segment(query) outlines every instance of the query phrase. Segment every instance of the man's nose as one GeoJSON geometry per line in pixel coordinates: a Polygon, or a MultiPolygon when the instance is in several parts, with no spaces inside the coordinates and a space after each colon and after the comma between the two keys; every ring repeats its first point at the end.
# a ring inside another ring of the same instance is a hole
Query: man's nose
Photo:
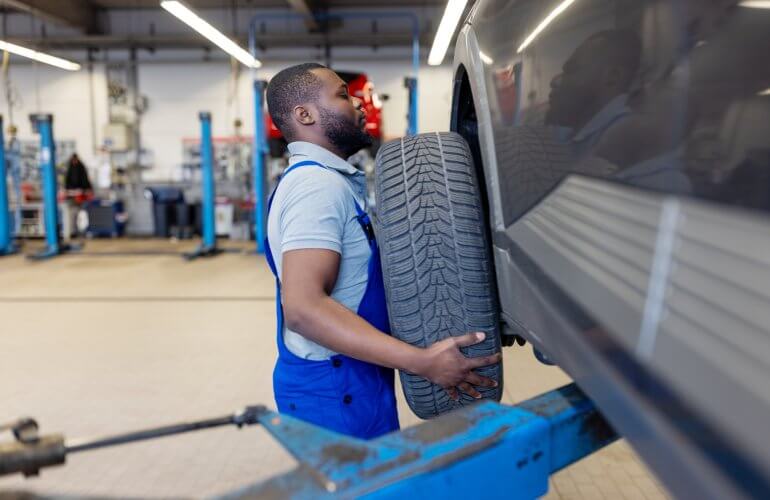
{"type": "Polygon", "coordinates": [[[361,110],[362,110],[363,104],[363,100],[357,97],[353,96],[353,104],[356,109],[361,110]]]}

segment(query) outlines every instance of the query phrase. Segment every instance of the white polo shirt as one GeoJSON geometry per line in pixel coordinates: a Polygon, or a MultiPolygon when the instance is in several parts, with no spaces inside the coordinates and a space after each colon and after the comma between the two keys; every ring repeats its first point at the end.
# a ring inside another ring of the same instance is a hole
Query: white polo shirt
{"type": "MultiPolygon", "coordinates": [[[[366,211],[366,178],[364,173],[338,156],[315,144],[297,141],[287,145],[290,153],[289,167],[301,161],[311,160],[328,167],[304,166],[296,169],[282,179],[275,193],[268,220],[267,233],[278,275],[282,273],[282,254],[290,250],[307,249],[329,249],[341,255],[339,273],[331,297],[355,313],[366,289],[370,250],[366,236],[357,220],[354,197],[362,208],[366,211]]],[[[311,360],[326,360],[336,353],[303,337],[300,333],[284,327],[284,342],[287,348],[298,357],[311,360]]]]}

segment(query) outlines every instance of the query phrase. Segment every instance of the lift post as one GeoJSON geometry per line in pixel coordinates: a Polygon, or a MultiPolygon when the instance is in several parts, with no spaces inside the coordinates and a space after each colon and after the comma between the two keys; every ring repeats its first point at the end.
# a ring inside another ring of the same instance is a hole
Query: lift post
{"type": "Polygon", "coordinates": [[[38,260],[50,258],[75,249],[73,246],[61,243],[59,233],[58,192],[56,168],[56,155],[53,134],[53,116],[49,114],[30,114],[33,130],[40,135],[40,150],[38,156],[38,163],[41,171],[45,235],[46,247],[43,251],[27,256],[32,259],[38,260]]]}
{"type": "Polygon", "coordinates": [[[265,170],[265,155],[268,149],[266,144],[264,114],[264,100],[267,81],[254,79],[253,88],[255,115],[255,131],[253,141],[253,151],[252,155],[254,194],[255,198],[255,208],[254,213],[255,223],[256,253],[264,253],[264,242],[266,237],[265,192],[266,179],[265,170]]]}
{"type": "Polygon", "coordinates": [[[17,236],[21,234],[22,204],[21,179],[21,146],[19,140],[15,137],[16,132],[15,127],[11,127],[11,137],[9,141],[8,146],[5,151],[6,155],[7,165],[10,171],[13,185],[15,198],[14,215],[14,223],[13,234],[17,236]]]}
{"type": "Polygon", "coordinates": [[[0,256],[5,255],[9,255],[17,252],[13,239],[13,232],[11,226],[11,221],[9,199],[7,185],[7,164],[5,152],[5,143],[3,126],[3,118],[0,114],[0,256]]]}
{"type": "Polygon", "coordinates": [[[200,112],[199,117],[201,129],[201,141],[200,145],[201,165],[202,199],[202,242],[199,248],[192,253],[184,254],[185,259],[190,260],[200,257],[213,256],[219,253],[216,243],[215,190],[212,134],[211,123],[211,112],[200,112]]]}
{"type": "Polygon", "coordinates": [[[42,190],[44,206],[44,222],[47,252],[54,255],[59,253],[59,241],[58,228],[59,224],[58,213],[58,203],[57,198],[58,190],[55,166],[56,160],[52,126],[53,118],[50,114],[31,115],[33,128],[40,136],[40,149],[38,159],[42,182],[42,190]]]}
{"type": "Polygon", "coordinates": [[[404,85],[408,92],[409,111],[407,116],[408,124],[407,135],[417,135],[418,92],[417,84],[418,84],[417,78],[407,77],[404,80],[404,85]]]}

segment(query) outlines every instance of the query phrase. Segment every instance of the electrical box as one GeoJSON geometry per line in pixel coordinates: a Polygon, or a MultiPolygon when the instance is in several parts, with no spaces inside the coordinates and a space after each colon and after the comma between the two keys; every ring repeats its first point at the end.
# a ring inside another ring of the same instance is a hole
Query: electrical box
{"type": "Polygon", "coordinates": [[[133,129],[131,125],[124,123],[107,123],[103,129],[104,144],[111,152],[125,152],[133,148],[133,129]]]}
{"type": "Polygon", "coordinates": [[[217,203],[215,206],[215,218],[216,236],[225,236],[229,237],[232,231],[233,226],[234,206],[230,203],[217,203]]]}

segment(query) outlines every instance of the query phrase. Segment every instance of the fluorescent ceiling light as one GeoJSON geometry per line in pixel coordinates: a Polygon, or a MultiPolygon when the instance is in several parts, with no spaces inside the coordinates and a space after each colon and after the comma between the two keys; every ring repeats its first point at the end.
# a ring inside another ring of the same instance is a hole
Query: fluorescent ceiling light
{"type": "Polygon", "coordinates": [[[467,0],[449,0],[437,31],[428,59],[428,64],[433,66],[441,64],[444,58],[458,23],[467,3],[467,0]]]}
{"type": "Polygon", "coordinates": [[[484,63],[488,65],[492,65],[494,62],[494,60],[486,54],[480,50],[479,54],[482,61],[484,63]]]}
{"type": "Polygon", "coordinates": [[[743,7],[752,8],[766,9],[770,9],[770,0],[744,0],[738,4],[743,7]]]}
{"type": "Polygon", "coordinates": [[[81,68],[80,64],[27,48],[11,43],[0,40],[0,50],[1,50],[40,62],[71,71],[76,71],[81,68]]]}
{"type": "Polygon", "coordinates": [[[768,88],[762,91],[757,94],[759,96],[770,96],[770,88],[768,88]]]}
{"type": "Polygon", "coordinates": [[[546,17],[524,41],[517,50],[517,53],[521,53],[550,23],[572,4],[576,0],[564,0],[546,17]]]}
{"type": "Polygon", "coordinates": [[[244,49],[211,25],[182,3],[176,0],[165,0],[160,3],[161,7],[168,11],[227,53],[248,67],[258,68],[262,64],[244,49]]]}

